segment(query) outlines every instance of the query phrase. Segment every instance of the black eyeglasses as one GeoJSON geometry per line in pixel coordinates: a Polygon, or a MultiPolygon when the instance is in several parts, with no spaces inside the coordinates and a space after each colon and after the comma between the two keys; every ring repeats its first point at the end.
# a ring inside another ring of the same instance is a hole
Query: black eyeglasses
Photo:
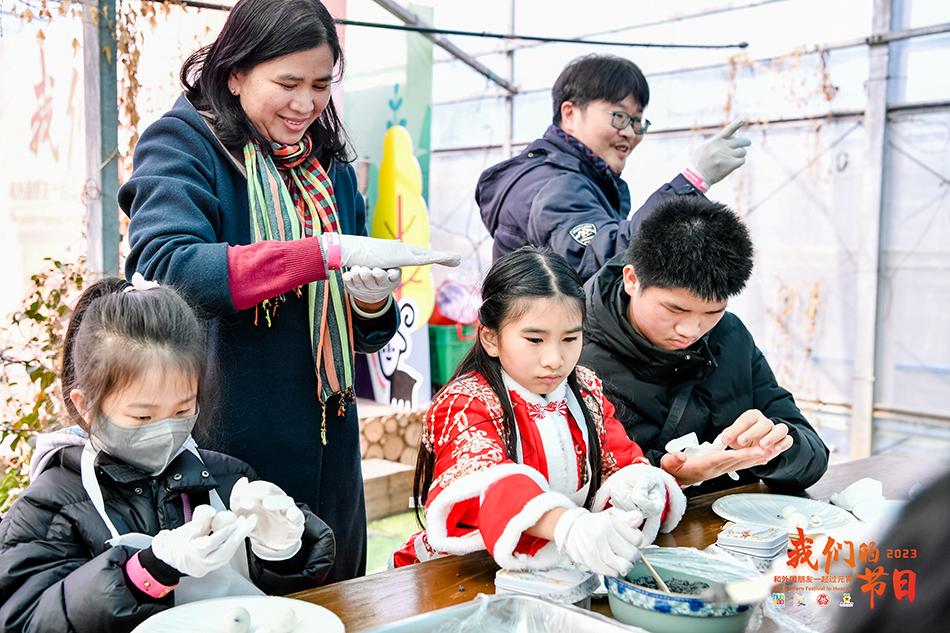
{"type": "Polygon", "coordinates": [[[602,108],[596,108],[612,115],[611,122],[612,127],[619,130],[625,129],[628,125],[632,125],[634,133],[638,135],[646,134],[651,124],[649,120],[633,117],[626,113],[621,111],[608,111],[602,108]]]}

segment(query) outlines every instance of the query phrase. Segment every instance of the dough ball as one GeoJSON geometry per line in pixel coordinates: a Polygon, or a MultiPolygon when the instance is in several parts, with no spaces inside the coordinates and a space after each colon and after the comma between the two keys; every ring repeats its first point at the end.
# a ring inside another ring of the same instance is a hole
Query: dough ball
{"type": "Polygon", "coordinates": [[[817,515],[812,515],[809,522],[811,527],[816,528],[820,526],[822,522],[821,517],[817,515]]]}
{"type": "Polygon", "coordinates": [[[251,618],[249,613],[244,607],[237,607],[227,612],[224,617],[223,630],[226,633],[247,633],[250,628],[251,618]]]}
{"type": "Polygon", "coordinates": [[[296,627],[297,621],[297,617],[295,612],[291,607],[281,606],[274,609],[269,619],[268,625],[271,633],[291,633],[296,627]]]}
{"type": "Polygon", "coordinates": [[[795,507],[791,505],[787,505],[782,508],[781,513],[781,517],[787,519],[789,516],[797,511],[795,507]]]}
{"type": "Polygon", "coordinates": [[[213,519],[211,526],[212,532],[216,532],[223,529],[228,526],[234,524],[237,520],[237,516],[229,510],[224,510],[217,513],[213,519]]]}
{"type": "Polygon", "coordinates": [[[789,529],[794,530],[799,527],[804,528],[809,527],[809,519],[803,514],[799,512],[795,512],[786,517],[786,522],[789,529]]]}

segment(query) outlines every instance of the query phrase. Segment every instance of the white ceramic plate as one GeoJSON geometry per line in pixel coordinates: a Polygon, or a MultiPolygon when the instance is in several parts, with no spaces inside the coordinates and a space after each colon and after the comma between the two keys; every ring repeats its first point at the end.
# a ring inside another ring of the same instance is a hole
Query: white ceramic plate
{"type": "Polygon", "coordinates": [[[746,522],[769,526],[787,528],[786,520],[781,516],[781,509],[788,505],[794,506],[796,510],[809,518],[813,515],[818,515],[821,519],[821,525],[816,528],[810,526],[803,529],[806,534],[822,533],[858,522],[851,513],[830,504],[806,498],[783,495],[758,493],[746,493],[729,495],[718,499],[712,503],[712,510],[721,517],[734,522],[746,522]]]}
{"type": "Polygon", "coordinates": [[[859,519],[866,522],[885,521],[890,521],[896,518],[906,504],[907,500],[888,500],[870,500],[857,503],[851,512],[859,519]]]}
{"type": "Polygon", "coordinates": [[[224,617],[231,610],[238,607],[244,607],[250,613],[251,621],[249,633],[253,633],[266,626],[272,613],[279,607],[289,607],[295,611],[298,621],[292,633],[345,633],[345,628],[342,622],[333,612],[314,604],[287,598],[267,596],[242,596],[211,599],[194,602],[174,607],[153,616],[134,629],[132,633],[215,633],[224,630],[224,617]]]}

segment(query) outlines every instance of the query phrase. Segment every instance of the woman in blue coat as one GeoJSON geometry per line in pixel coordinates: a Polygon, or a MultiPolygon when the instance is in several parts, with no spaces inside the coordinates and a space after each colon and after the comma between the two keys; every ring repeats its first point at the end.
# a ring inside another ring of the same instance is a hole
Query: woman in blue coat
{"type": "Polygon", "coordinates": [[[331,526],[337,540],[337,558],[327,582],[351,578],[365,573],[366,525],[360,462],[358,419],[353,394],[353,352],[372,353],[383,347],[396,332],[399,317],[391,295],[400,280],[400,265],[447,261],[435,254],[386,240],[367,249],[365,213],[341,122],[332,105],[331,86],[342,71],[343,55],[332,17],[318,0],[242,0],[235,5],[215,42],[193,54],[181,68],[184,93],[169,112],[144,132],[135,150],[133,175],[119,191],[119,205],[129,217],[130,252],[125,270],[174,286],[206,316],[222,371],[221,422],[213,447],[254,465],[259,474],[311,508],[331,526]]]}

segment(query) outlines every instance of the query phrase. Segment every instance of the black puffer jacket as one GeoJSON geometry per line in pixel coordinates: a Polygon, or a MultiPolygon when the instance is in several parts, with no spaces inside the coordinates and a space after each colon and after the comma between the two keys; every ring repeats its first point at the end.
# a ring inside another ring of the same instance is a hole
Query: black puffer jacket
{"type": "MultiPolygon", "coordinates": [[[[156,601],[128,588],[123,566],[136,550],[125,546],[111,547],[104,542],[112,536],[82,486],[80,471],[81,446],[70,446],[59,451],[40,475],[36,477],[0,523],[0,630],[8,633],[26,631],[68,633],[118,633],[132,630],[148,617],[174,605],[174,592],[156,601]]],[[[252,469],[242,461],[219,453],[199,450],[204,464],[189,452],[183,452],[156,478],[143,477],[143,473],[101,452],[95,465],[107,512],[120,533],[138,532],[153,535],[163,529],[173,529],[184,524],[181,493],[187,493],[194,507],[208,501],[208,491],[214,488],[227,506],[233,484],[242,476],[257,479],[252,469]]],[[[314,587],[322,582],[334,560],[335,548],[332,531],[304,505],[299,504],[307,520],[300,554],[289,560],[271,564],[260,560],[247,548],[251,580],[265,593],[279,595],[314,587]]]]}
{"type": "Polygon", "coordinates": [[[654,465],[658,466],[667,441],[695,431],[700,442],[711,442],[746,410],[757,409],[774,422],[787,424],[795,445],[767,464],[739,472],[739,482],[724,475],[686,490],[691,496],[755,482],[760,479],[776,489],[801,490],[815,483],[827,469],[828,449],[797,407],[791,394],[778,385],[766,359],[739,318],[728,312],[706,336],[686,350],[669,351],[655,347],[633,328],[627,317],[629,300],[622,283],[623,255],[611,260],[586,286],[588,314],[584,345],[580,363],[593,369],[603,381],[605,392],[616,408],[616,417],[654,465]],[[677,393],[691,387],[685,410],[675,429],[669,429],[661,442],[660,435],[677,393]]]}

